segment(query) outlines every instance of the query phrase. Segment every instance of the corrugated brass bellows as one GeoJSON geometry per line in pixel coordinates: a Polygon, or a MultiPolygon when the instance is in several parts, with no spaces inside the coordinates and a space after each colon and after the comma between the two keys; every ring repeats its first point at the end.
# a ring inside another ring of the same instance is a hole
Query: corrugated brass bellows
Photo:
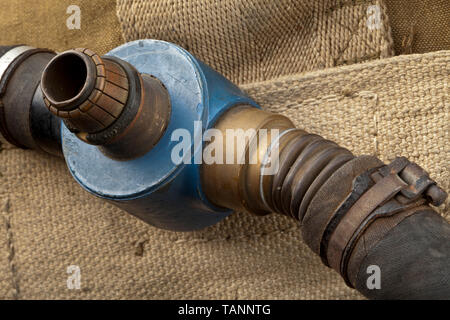
{"type": "MultiPolygon", "coordinates": [[[[224,155],[221,163],[202,164],[202,181],[207,198],[216,205],[261,215],[277,212],[301,221],[304,241],[321,257],[325,264],[339,272],[350,286],[357,282],[351,282],[348,275],[348,267],[351,263],[350,259],[363,234],[374,221],[397,214],[396,219],[404,219],[410,215],[428,209],[423,205],[428,202],[437,205],[441,205],[447,196],[428,175],[423,169],[403,158],[398,158],[388,166],[374,157],[366,156],[356,157],[348,150],[331,141],[295,128],[291,121],[285,117],[248,106],[238,106],[224,113],[214,126],[222,133],[224,155]],[[249,133],[244,145],[243,162],[235,158],[233,163],[226,163],[226,154],[232,151],[238,155],[239,144],[227,145],[234,140],[239,129],[241,135],[249,129],[260,130],[278,129],[273,133],[267,133],[271,139],[260,139],[259,135],[249,133]],[[278,151],[272,161],[278,164],[271,174],[263,174],[267,164],[265,160],[272,154],[274,149],[278,151]]],[[[363,238],[364,246],[374,246],[373,238],[363,238]]],[[[388,223],[382,226],[386,229],[393,228],[396,224],[388,223]]]]}
{"type": "MultiPolygon", "coordinates": [[[[257,144],[255,151],[257,155],[247,155],[247,158],[259,158],[251,164],[247,163],[219,164],[203,165],[203,181],[208,198],[217,205],[259,214],[267,214],[273,212],[278,212],[301,221],[310,201],[317,191],[330,176],[343,165],[354,158],[351,152],[317,135],[310,134],[300,129],[296,129],[292,122],[284,116],[245,106],[241,106],[226,112],[216,124],[215,128],[220,130],[227,141],[228,129],[279,129],[279,136],[274,139],[278,141],[278,169],[272,174],[264,175],[261,170],[263,158],[269,147],[270,139],[262,142],[255,137],[247,141],[246,152],[250,150],[250,145],[257,144]]],[[[224,151],[228,147],[225,142],[224,151]]]]}

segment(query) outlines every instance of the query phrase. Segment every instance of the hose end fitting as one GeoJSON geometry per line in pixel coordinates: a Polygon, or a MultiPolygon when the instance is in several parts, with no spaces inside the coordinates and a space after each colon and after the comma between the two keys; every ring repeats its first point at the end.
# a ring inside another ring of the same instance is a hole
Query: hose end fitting
{"type": "Polygon", "coordinates": [[[77,49],[67,51],[58,55],[49,63],[42,76],[42,88],[45,104],[54,115],[64,119],[66,123],[70,123],[70,127],[74,128],[81,132],[94,133],[105,129],[113,123],[121,114],[128,99],[128,80],[126,74],[122,68],[112,61],[102,59],[96,54],[88,49],[77,49]]]}
{"type": "Polygon", "coordinates": [[[45,103],[50,112],[63,120],[67,127],[81,139],[87,143],[100,146],[103,153],[112,158],[122,160],[141,156],[150,150],[159,140],[167,127],[171,111],[169,97],[167,91],[159,80],[148,75],[141,75],[131,65],[119,59],[110,57],[101,57],[89,49],[77,49],[64,52],[53,58],[47,66],[42,75],[42,90],[45,103]],[[152,124],[149,131],[148,123],[152,124]]]}

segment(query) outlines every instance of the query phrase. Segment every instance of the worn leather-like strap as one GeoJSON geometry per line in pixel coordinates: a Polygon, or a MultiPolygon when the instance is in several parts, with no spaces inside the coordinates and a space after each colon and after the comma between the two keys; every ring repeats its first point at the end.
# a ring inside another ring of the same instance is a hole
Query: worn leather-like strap
{"type": "Polygon", "coordinates": [[[382,179],[360,197],[341,220],[333,232],[329,241],[327,253],[327,261],[332,268],[340,272],[341,259],[344,251],[354,234],[370,214],[378,207],[383,204],[397,194],[402,189],[408,185],[395,174],[390,174],[382,179]]]}
{"type": "Polygon", "coordinates": [[[418,208],[429,202],[438,204],[445,200],[447,194],[436,185],[435,181],[431,180],[425,170],[416,164],[409,162],[405,157],[398,157],[388,165],[369,170],[354,179],[352,191],[347,198],[340,206],[329,221],[321,240],[320,253],[323,262],[340,273],[348,285],[352,286],[349,279],[347,270],[353,251],[357,245],[358,241],[373,222],[379,218],[390,217],[399,214],[398,222],[402,221],[418,208]]]}

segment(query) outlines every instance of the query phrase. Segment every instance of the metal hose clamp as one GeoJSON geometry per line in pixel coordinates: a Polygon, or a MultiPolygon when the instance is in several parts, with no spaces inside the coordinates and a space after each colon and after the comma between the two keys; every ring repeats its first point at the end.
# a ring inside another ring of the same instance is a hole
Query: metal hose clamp
{"type": "Polygon", "coordinates": [[[335,212],[326,229],[322,238],[320,252],[322,260],[325,264],[340,272],[347,284],[351,286],[347,274],[347,267],[354,248],[358,240],[364,232],[376,219],[389,216],[429,203],[438,206],[446,200],[447,194],[431,179],[426,171],[416,164],[409,161],[403,157],[398,157],[389,165],[370,170],[355,178],[352,192],[335,212]]]}

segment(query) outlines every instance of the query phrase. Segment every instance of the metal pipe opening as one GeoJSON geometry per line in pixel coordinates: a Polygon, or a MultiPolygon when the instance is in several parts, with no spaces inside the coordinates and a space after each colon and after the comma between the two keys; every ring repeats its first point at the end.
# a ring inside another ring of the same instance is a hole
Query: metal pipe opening
{"type": "Polygon", "coordinates": [[[94,87],[96,77],[95,66],[87,56],[79,52],[71,50],[55,57],[48,65],[44,71],[41,85],[45,96],[56,109],[66,111],[75,109],[80,103],[87,98],[92,91],[94,87]]]}

